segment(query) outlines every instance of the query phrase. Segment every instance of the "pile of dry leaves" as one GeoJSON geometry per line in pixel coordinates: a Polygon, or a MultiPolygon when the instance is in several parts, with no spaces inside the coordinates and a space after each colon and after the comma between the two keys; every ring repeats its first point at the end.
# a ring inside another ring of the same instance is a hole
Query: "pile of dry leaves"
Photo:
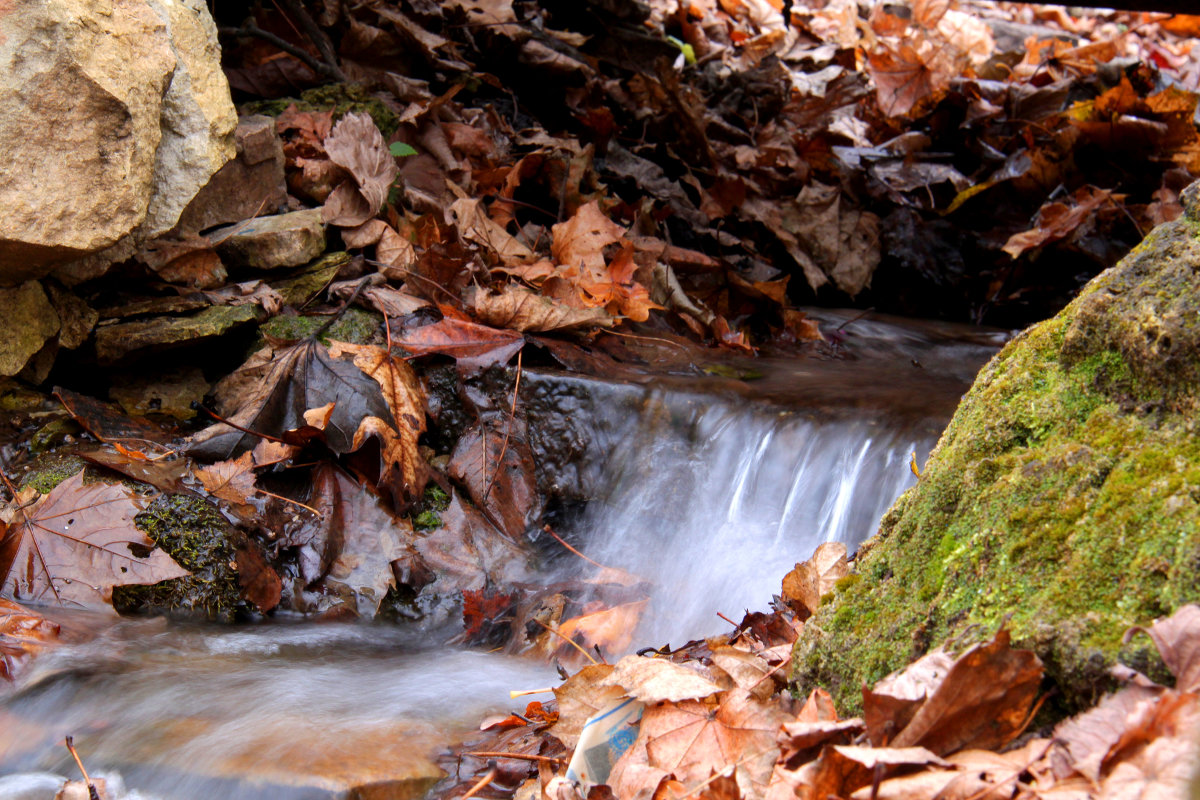
{"type": "MultiPolygon", "coordinates": [[[[1011,648],[1007,631],[955,653],[939,648],[863,692],[862,717],[840,719],[828,694],[816,687],[802,702],[789,693],[786,678],[791,639],[802,623],[779,614],[748,616],[732,635],[712,638],[671,653],[644,651],[611,664],[587,665],[553,690],[554,702],[529,704],[525,713],[483,723],[484,732],[442,763],[450,775],[434,793],[439,797],[605,798],[765,798],[923,800],[1138,798],[1185,798],[1198,763],[1195,734],[1200,717],[1200,607],[1188,606],[1147,629],[1132,629],[1128,635],[1149,634],[1176,681],[1169,689],[1126,667],[1115,675],[1125,686],[1079,716],[1038,728],[1038,712],[1044,699],[1041,661],[1030,651],[1011,648]],[[624,720],[599,741],[588,732],[619,713],[624,720]]],[[[802,572],[837,573],[836,558],[802,565],[802,572]]]]}

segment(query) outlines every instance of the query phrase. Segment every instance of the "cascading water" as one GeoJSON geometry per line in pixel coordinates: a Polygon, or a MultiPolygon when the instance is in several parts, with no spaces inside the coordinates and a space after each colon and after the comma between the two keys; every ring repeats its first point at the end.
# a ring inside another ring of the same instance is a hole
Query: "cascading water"
{"type": "Polygon", "coordinates": [[[652,604],[639,633],[643,644],[685,641],[729,627],[716,616],[718,612],[737,620],[746,610],[766,610],[784,575],[824,541],[841,541],[852,550],[869,535],[888,506],[915,479],[908,465],[913,452],[923,461],[934,441],[926,434],[860,420],[819,423],[797,412],[748,405],[732,406],[703,396],[656,392],[649,396],[634,435],[626,437],[609,455],[603,494],[591,502],[574,531],[592,559],[639,575],[653,583],[652,604]]]}
{"type": "MultiPolygon", "coordinates": [[[[910,453],[922,462],[972,375],[999,343],[998,338],[861,321],[849,341],[840,328],[850,316],[827,315],[822,324],[844,339],[847,361],[754,361],[762,375],[747,383],[692,378],[655,380],[654,388],[530,372],[522,396],[545,416],[529,435],[565,437],[560,463],[539,463],[545,480],[593,498],[563,529],[591,558],[645,577],[656,585],[636,646],[675,644],[724,629],[717,612],[736,620],[746,610],[764,610],[786,573],[823,541],[843,541],[852,549],[873,532],[882,513],[911,481],[910,453]]],[[[0,699],[0,800],[53,798],[57,775],[76,774],[61,743],[64,732],[74,733],[92,772],[121,771],[130,789],[120,798],[339,797],[349,779],[387,783],[387,771],[416,758],[418,773],[426,755],[464,735],[483,714],[510,707],[507,690],[553,685],[557,678],[547,665],[437,646],[450,635],[382,626],[268,624],[238,630],[141,621],[111,622],[100,635],[43,653],[14,693],[0,699]]]]}

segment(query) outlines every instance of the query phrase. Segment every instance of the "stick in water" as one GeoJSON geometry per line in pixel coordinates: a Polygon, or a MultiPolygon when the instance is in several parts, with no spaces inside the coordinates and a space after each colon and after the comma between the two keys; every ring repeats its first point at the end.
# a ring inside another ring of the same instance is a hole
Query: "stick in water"
{"type": "Polygon", "coordinates": [[[65,745],[76,763],[83,777],[89,793],[89,800],[100,800],[99,792],[90,778],[73,744],[73,736],[66,736],[65,741],[65,745]]]}

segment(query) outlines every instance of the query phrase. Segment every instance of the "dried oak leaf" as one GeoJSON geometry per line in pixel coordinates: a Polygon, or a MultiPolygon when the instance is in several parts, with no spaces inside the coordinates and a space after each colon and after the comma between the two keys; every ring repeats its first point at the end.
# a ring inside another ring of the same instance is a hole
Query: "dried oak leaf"
{"type": "Polygon", "coordinates": [[[620,686],[628,695],[646,703],[703,699],[718,693],[725,688],[696,669],[661,658],[649,658],[636,655],[629,655],[622,658],[605,681],[606,685],[620,686]]]}
{"type": "Polygon", "coordinates": [[[331,161],[346,169],[352,176],[373,216],[383,205],[387,198],[391,186],[398,174],[398,167],[374,121],[369,114],[362,112],[350,112],[338,121],[324,141],[324,148],[331,161]]]}
{"type": "MultiPolygon", "coordinates": [[[[278,438],[306,426],[305,412],[334,403],[328,426],[323,433],[324,440],[335,453],[348,453],[358,448],[355,438],[362,421],[370,416],[389,420],[391,413],[378,383],[350,362],[330,357],[326,348],[313,338],[275,351],[265,349],[255,354],[217,386],[216,393],[218,402],[234,425],[278,438]]],[[[259,438],[222,423],[217,423],[191,437],[187,450],[191,455],[214,460],[224,460],[255,446],[259,438]]]]}
{"type": "Polygon", "coordinates": [[[736,777],[744,795],[762,796],[769,781],[779,750],[775,735],[789,715],[776,705],[760,702],[743,689],[731,689],[719,698],[661,703],[645,708],[638,738],[644,742],[648,766],[668,772],[689,787],[708,779],[714,769],[722,770],[736,763],[736,777]]]}
{"type": "Polygon", "coordinates": [[[524,332],[529,331],[538,332],[600,326],[609,327],[617,321],[602,308],[574,308],[519,286],[509,285],[497,290],[489,290],[470,286],[464,295],[464,301],[475,316],[486,324],[524,332]]]}
{"type": "Polygon", "coordinates": [[[924,747],[876,747],[845,745],[835,745],[824,748],[812,770],[811,783],[800,796],[814,800],[824,800],[827,796],[842,797],[864,786],[869,787],[876,774],[884,776],[899,769],[934,766],[950,767],[949,763],[924,747]]]}
{"type": "Polygon", "coordinates": [[[60,626],[42,616],[11,601],[0,598],[0,680],[12,681],[23,666],[40,651],[57,642],[60,634],[60,626]]]}
{"type": "Polygon", "coordinates": [[[114,586],[135,584],[148,585],[190,574],[133,524],[135,516],[144,509],[146,499],[120,484],[96,483],[84,486],[82,473],[77,473],[13,517],[0,539],[0,573],[5,577],[0,591],[14,599],[90,608],[111,608],[111,593],[114,586]]]}
{"type": "Polygon", "coordinates": [[[1066,238],[1076,231],[1100,206],[1115,199],[1110,192],[1090,187],[1081,187],[1075,194],[1075,206],[1069,206],[1065,203],[1055,202],[1045,204],[1038,211],[1036,228],[1011,235],[1002,250],[1015,259],[1027,251],[1066,238]]]}
{"type": "Polygon", "coordinates": [[[254,509],[248,501],[255,492],[254,456],[248,451],[237,458],[215,463],[207,467],[196,470],[196,476],[210,495],[229,504],[239,513],[252,513],[254,509]]]}
{"type": "Polygon", "coordinates": [[[461,198],[450,205],[449,214],[463,239],[484,247],[494,252],[503,264],[519,264],[534,260],[536,256],[529,247],[508,233],[506,229],[492,220],[479,199],[461,198]]]}
{"type": "Polygon", "coordinates": [[[300,548],[300,567],[302,576],[311,584],[321,582],[327,592],[341,596],[348,608],[364,619],[373,619],[387,590],[396,585],[390,562],[404,555],[403,542],[412,538],[411,525],[405,520],[395,518],[380,506],[376,498],[337,466],[326,462],[315,470],[308,504],[322,512],[315,518],[307,515],[285,533],[285,544],[300,548]]]}

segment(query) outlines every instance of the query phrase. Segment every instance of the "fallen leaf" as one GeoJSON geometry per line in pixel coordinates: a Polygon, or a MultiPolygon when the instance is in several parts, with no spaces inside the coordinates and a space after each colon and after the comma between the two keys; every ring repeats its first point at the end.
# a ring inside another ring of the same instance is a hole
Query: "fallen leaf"
{"type": "MultiPolygon", "coordinates": [[[[618,605],[567,619],[559,625],[558,632],[568,639],[577,639],[586,651],[592,652],[595,646],[608,653],[622,653],[630,648],[639,621],[650,600],[645,599],[618,605]]],[[[570,655],[567,651],[570,646],[564,642],[558,649],[560,657],[570,655]]]]}
{"type": "Polygon", "coordinates": [[[574,308],[519,286],[508,285],[496,290],[469,288],[464,297],[467,306],[476,317],[486,324],[524,332],[528,331],[539,332],[588,327],[608,327],[616,322],[603,308],[574,308]]]}
{"type": "Polygon", "coordinates": [[[775,705],[761,703],[743,689],[731,689],[719,699],[711,698],[707,701],[687,700],[648,705],[642,717],[639,739],[644,741],[649,766],[664,770],[689,787],[709,777],[714,769],[721,770],[735,764],[738,783],[745,795],[761,796],[769,781],[779,750],[775,740],[779,727],[787,718],[787,714],[775,705]]]}
{"type": "Polygon", "coordinates": [[[382,207],[388,196],[389,191],[398,174],[398,167],[374,121],[369,114],[362,112],[352,112],[342,116],[322,143],[331,161],[346,169],[353,177],[373,216],[382,207]]]}
{"type": "Polygon", "coordinates": [[[818,610],[822,597],[832,591],[836,582],[848,574],[847,549],[843,542],[827,542],[820,545],[809,560],[797,565],[783,579],[781,594],[782,598],[801,620],[807,619],[818,610]]]}
{"type": "MultiPolygon", "coordinates": [[[[503,533],[514,539],[521,537],[540,520],[544,504],[542,495],[538,490],[532,453],[522,434],[513,435],[511,430],[489,425],[474,425],[463,433],[456,444],[446,469],[448,474],[466,488],[473,503],[484,512],[503,533]]],[[[511,420],[507,423],[510,429],[516,423],[511,420]]]]}
{"type": "Polygon", "coordinates": [[[1019,734],[1026,722],[1042,678],[1042,663],[1032,651],[1010,649],[1008,630],[1002,629],[990,642],[972,647],[955,660],[945,678],[892,741],[895,747],[922,746],[943,755],[965,748],[998,749],[1019,734]]]}
{"type": "Polygon", "coordinates": [[[325,461],[314,471],[311,494],[307,503],[321,511],[319,518],[307,513],[285,532],[285,545],[301,548],[299,563],[302,575],[311,586],[319,581],[327,592],[342,597],[345,607],[363,619],[373,619],[386,592],[396,585],[390,563],[403,555],[403,542],[413,536],[411,525],[405,520],[397,519],[379,505],[378,501],[340,468],[325,461]]]}
{"type": "Polygon", "coordinates": [[[453,357],[466,368],[475,369],[507,363],[523,346],[525,339],[520,333],[511,330],[483,325],[472,321],[446,317],[436,323],[414,328],[406,328],[401,335],[392,337],[393,344],[416,356],[439,354],[453,357]]]}
{"type": "Polygon", "coordinates": [[[648,704],[664,701],[674,702],[707,698],[721,691],[723,687],[696,670],[665,659],[628,655],[620,660],[611,674],[603,681],[607,685],[621,686],[628,695],[648,704]]]}
{"type": "Polygon", "coordinates": [[[110,608],[113,587],[134,584],[147,585],[190,575],[134,525],[134,517],[146,507],[145,498],[121,484],[97,482],[84,486],[82,473],[76,473],[19,513],[6,525],[0,544],[0,574],[4,575],[3,592],[14,599],[91,608],[110,608]]]}
{"type": "Polygon", "coordinates": [[[1144,633],[1152,639],[1166,666],[1176,678],[1176,690],[1192,692],[1200,690],[1200,606],[1189,604],[1180,607],[1170,617],[1158,620],[1148,628],[1137,626],[1129,629],[1125,636],[1126,643],[1137,633],[1144,633]]]}
{"type": "MultiPolygon", "coordinates": [[[[306,425],[304,415],[308,410],[334,403],[328,427],[323,432],[324,440],[335,453],[347,453],[357,449],[354,440],[362,421],[370,416],[389,420],[391,412],[378,383],[349,362],[330,357],[326,348],[313,338],[281,349],[259,351],[216,387],[215,393],[222,406],[235,411],[228,415],[230,422],[243,428],[279,438],[306,425]]],[[[258,438],[221,422],[191,436],[187,450],[194,456],[223,461],[254,446],[258,438]]]]}
{"type": "Polygon", "coordinates": [[[22,668],[39,652],[58,641],[61,626],[14,602],[0,598],[0,680],[13,681],[22,668]]]}

